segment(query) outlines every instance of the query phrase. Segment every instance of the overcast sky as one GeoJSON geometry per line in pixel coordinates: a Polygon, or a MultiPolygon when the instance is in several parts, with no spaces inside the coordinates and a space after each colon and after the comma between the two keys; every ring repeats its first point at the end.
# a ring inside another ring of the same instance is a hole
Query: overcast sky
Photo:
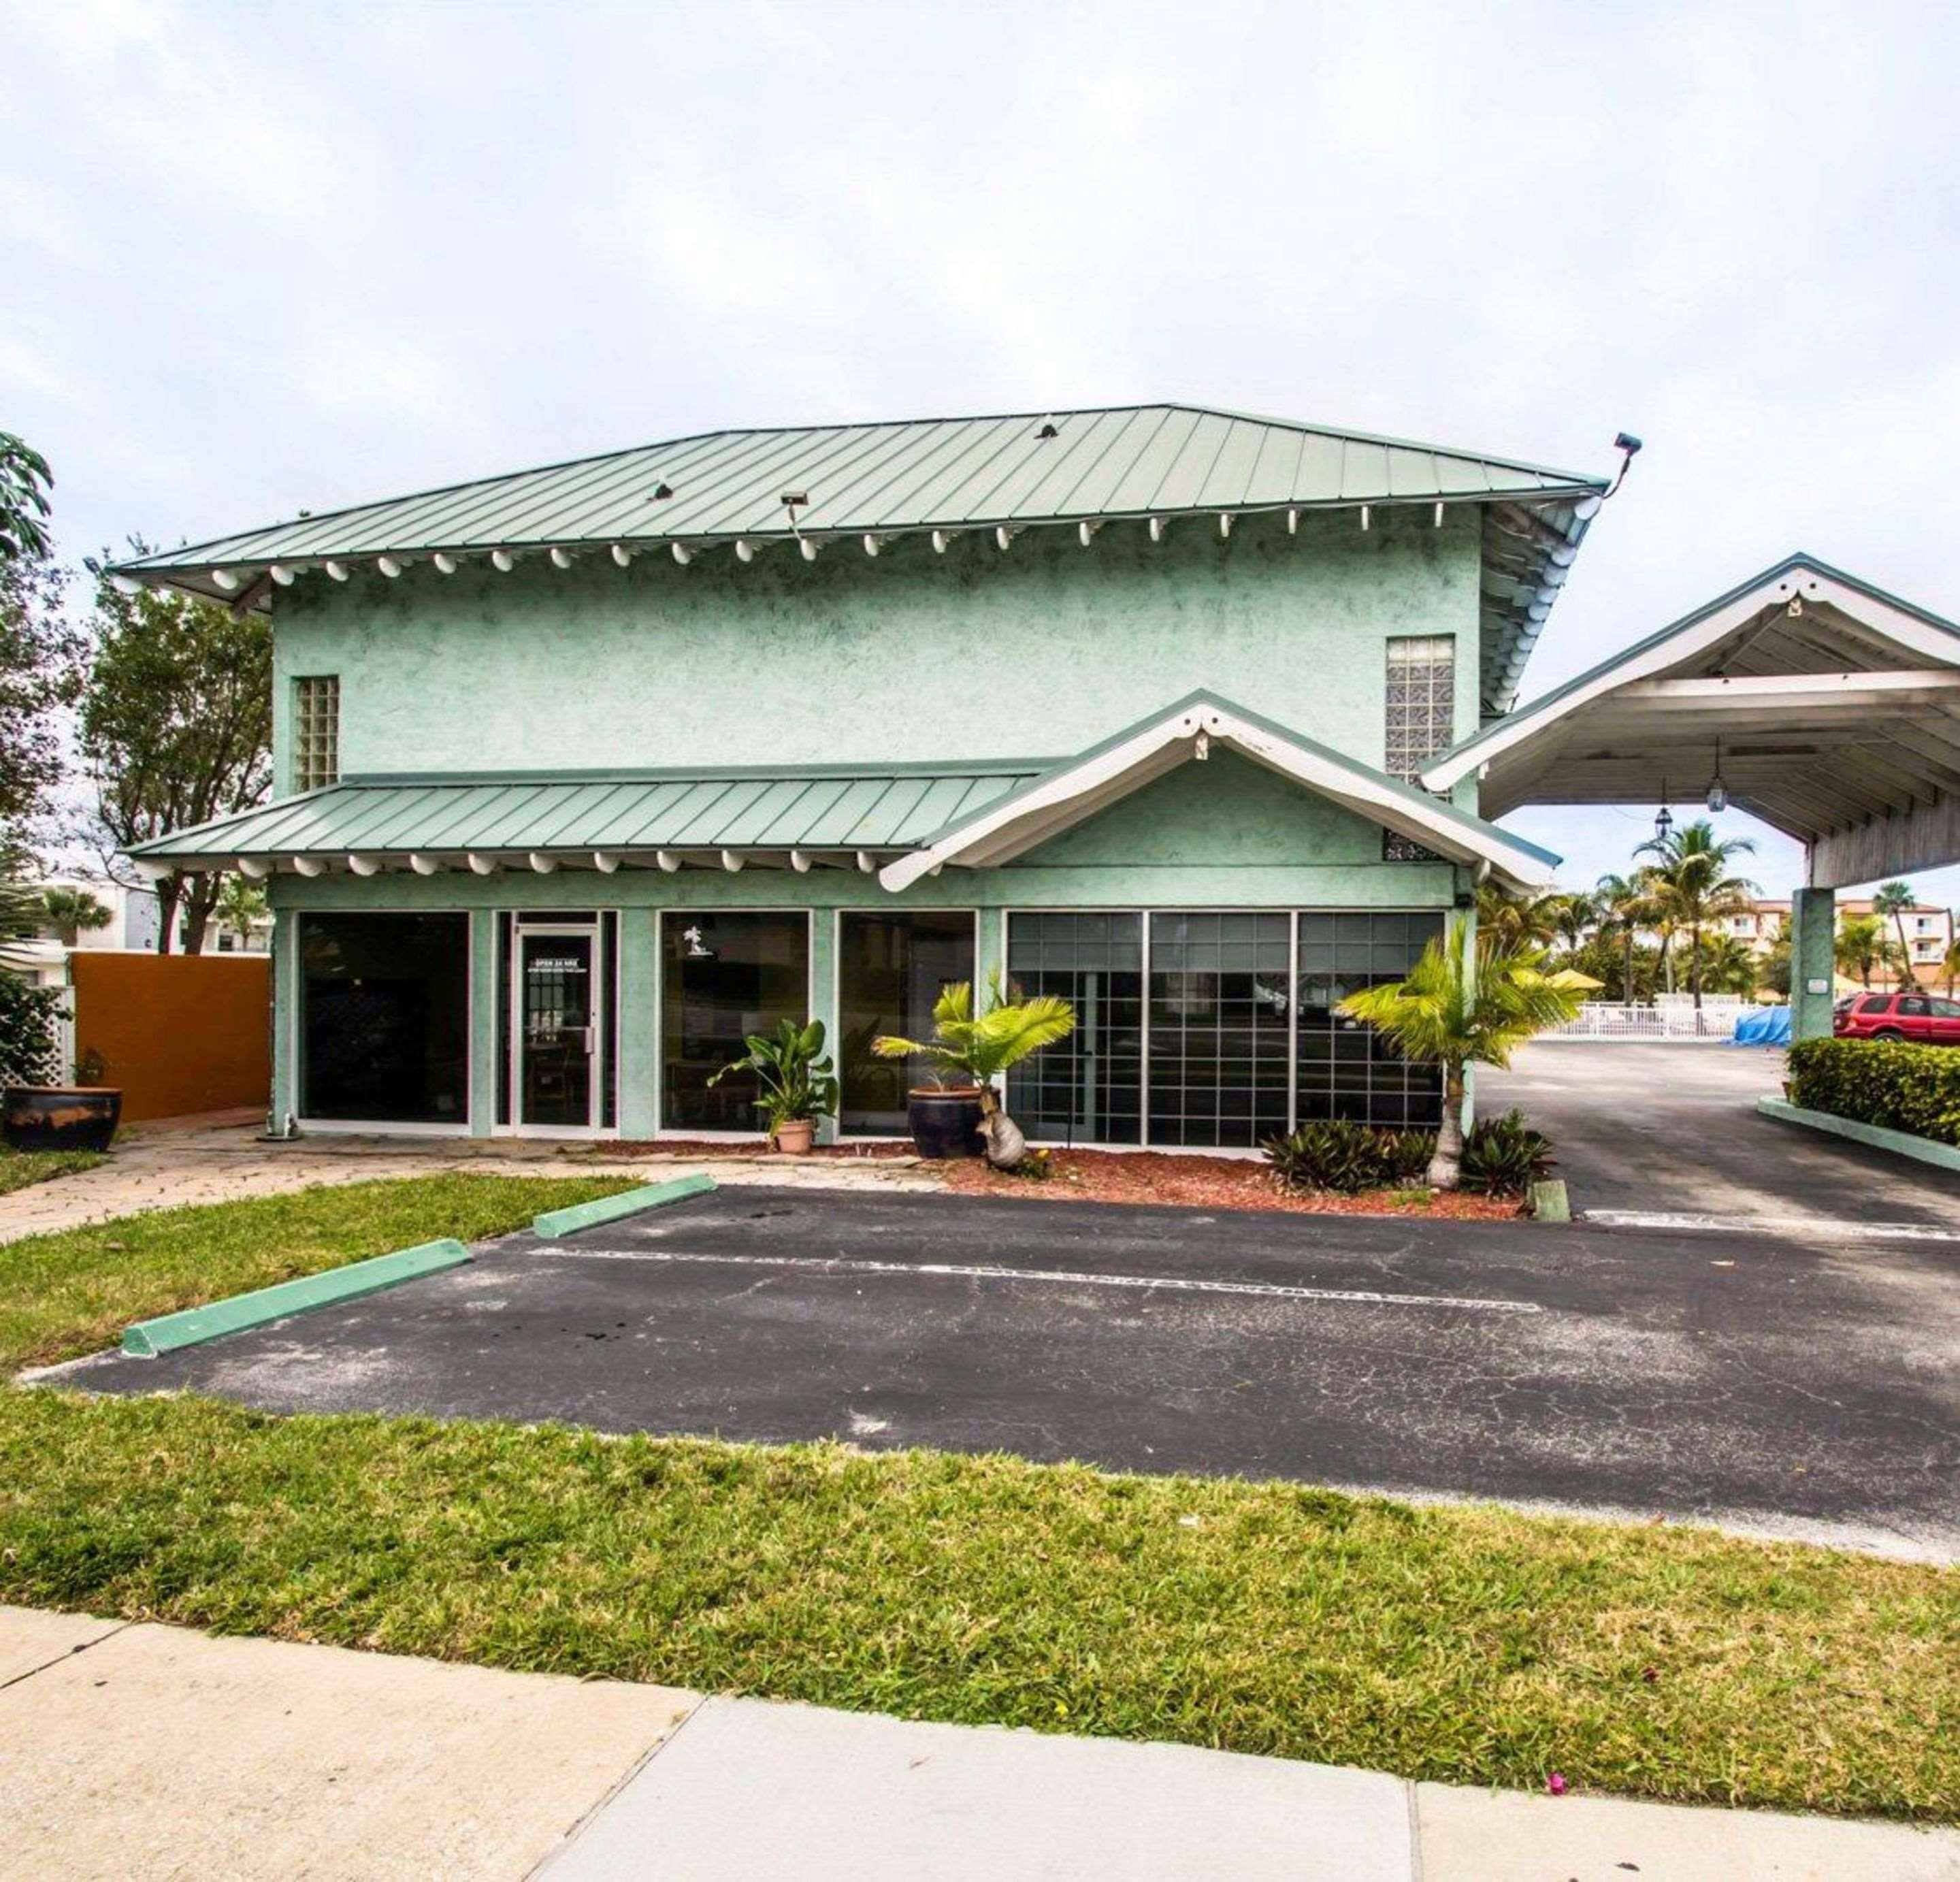
{"type": "MultiPolygon", "coordinates": [[[[62,550],[72,558],[135,531],[166,543],[287,515],[707,428],[1179,399],[1346,425],[1604,472],[1621,427],[1648,447],[1592,531],[1526,680],[1529,696],[1801,546],[1946,615],[1960,616],[1952,493],[1960,484],[1958,21],[1952,8],[1544,6],[759,5],[189,5],[0,1],[0,418],[52,460],[62,550]]],[[[1568,883],[1623,867],[1653,808],[1515,818],[1567,859],[1568,883]]],[[[1796,847],[1735,816],[1762,843],[1752,872],[1774,893],[1796,880],[1796,847]]],[[[1936,900],[1960,902],[1960,870],[1920,878],[1936,900]]]]}

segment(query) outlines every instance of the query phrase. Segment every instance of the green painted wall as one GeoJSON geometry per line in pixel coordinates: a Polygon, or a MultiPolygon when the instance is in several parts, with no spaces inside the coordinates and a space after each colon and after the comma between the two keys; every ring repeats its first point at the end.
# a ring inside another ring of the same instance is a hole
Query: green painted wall
{"type": "Polygon", "coordinates": [[[312,575],[275,598],[275,740],[284,782],[292,679],[333,672],[342,677],[341,767],[347,773],[1060,756],[1080,749],[1198,687],[1208,687],[1373,765],[1382,758],[1384,640],[1391,635],[1450,633],[1458,637],[1458,734],[1475,730],[1480,524],[1465,508],[1433,527],[1427,512],[1378,512],[1364,533],[1351,514],[1303,517],[1297,537],[1277,517],[1242,519],[1227,542],[1199,522],[1176,524],[1153,546],[1142,524],[1110,524],[1084,550],[1068,530],[1034,530],[1001,552],[988,535],[964,535],[937,556],[923,537],[892,541],[874,561],[854,543],[829,544],[813,565],[778,546],[746,565],[718,549],[683,569],[664,555],[645,555],[622,571],[602,554],[559,572],[539,556],[504,575],[477,562],[446,578],[423,562],[393,581],[369,571],[342,584],[312,575]]]}

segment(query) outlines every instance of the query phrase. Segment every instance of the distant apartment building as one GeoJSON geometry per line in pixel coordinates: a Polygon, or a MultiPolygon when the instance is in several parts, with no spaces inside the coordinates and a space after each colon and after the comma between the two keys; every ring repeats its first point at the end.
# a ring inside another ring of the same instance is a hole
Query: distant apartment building
{"type": "MultiPolygon", "coordinates": [[[[1932,985],[1943,979],[1943,964],[1955,933],[1952,910],[1932,905],[1917,904],[1903,912],[1903,928],[1914,979],[1920,985],[1932,985]]],[[[1719,931],[1745,943],[1758,955],[1764,954],[1787,933],[1792,903],[1788,899],[1754,900],[1748,912],[1735,915],[1720,925],[1719,931]]],[[[1840,928],[1849,917],[1871,916],[1875,911],[1871,899],[1840,898],[1836,903],[1836,918],[1840,928]]],[[[1874,986],[1892,986],[1895,978],[1888,964],[1873,976],[1874,986]]],[[[1897,944],[1897,920],[1888,916],[1885,922],[1887,941],[1897,944]]]]}

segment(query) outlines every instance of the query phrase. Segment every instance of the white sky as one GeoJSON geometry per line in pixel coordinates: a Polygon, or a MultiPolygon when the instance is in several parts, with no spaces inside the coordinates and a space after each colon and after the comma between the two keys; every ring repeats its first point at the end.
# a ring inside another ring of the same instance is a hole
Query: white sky
{"type": "MultiPolygon", "coordinates": [[[[113,0],[0,1],[0,418],[53,460],[62,549],[72,558],[137,531],[161,542],[705,428],[1179,399],[1330,422],[1605,472],[1619,428],[1647,440],[1625,492],[1599,517],[1526,679],[1530,696],[1801,546],[1946,615],[1960,616],[1950,494],[1960,482],[1958,13],[1931,7],[895,5],[142,5],[113,0]]],[[[1650,830],[1649,807],[1517,817],[1587,883],[1650,830]]],[[[1796,880],[1796,848],[1734,816],[1762,845],[1752,872],[1774,893],[1796,880]]],[[[1957,869],[1918,879],[1932,899],[1960,902],[1957,869]]]]}

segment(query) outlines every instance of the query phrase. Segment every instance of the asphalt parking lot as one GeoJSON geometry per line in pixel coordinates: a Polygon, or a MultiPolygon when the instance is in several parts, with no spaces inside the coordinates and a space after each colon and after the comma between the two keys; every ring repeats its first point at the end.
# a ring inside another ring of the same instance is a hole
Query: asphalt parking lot
{"type": "Polygon", "coordinates": [[[106,1392],[202,1390],[277,1412],[378,1409],[775,1441],[834,1437],[871,1447],[923,1444],[1145,1470],[1233,1474],[1688,1517],[1947,1559],[1960,1556],[1960,1242],[1642,1233],[1592,1228],[1134,1208],[1065,1202],[730,1189],[553,1244],[523,1234],[482,1247],[472,1266],[151,1361],[106,1355],[58,1369],[63,1382],[106,1392]]]}

